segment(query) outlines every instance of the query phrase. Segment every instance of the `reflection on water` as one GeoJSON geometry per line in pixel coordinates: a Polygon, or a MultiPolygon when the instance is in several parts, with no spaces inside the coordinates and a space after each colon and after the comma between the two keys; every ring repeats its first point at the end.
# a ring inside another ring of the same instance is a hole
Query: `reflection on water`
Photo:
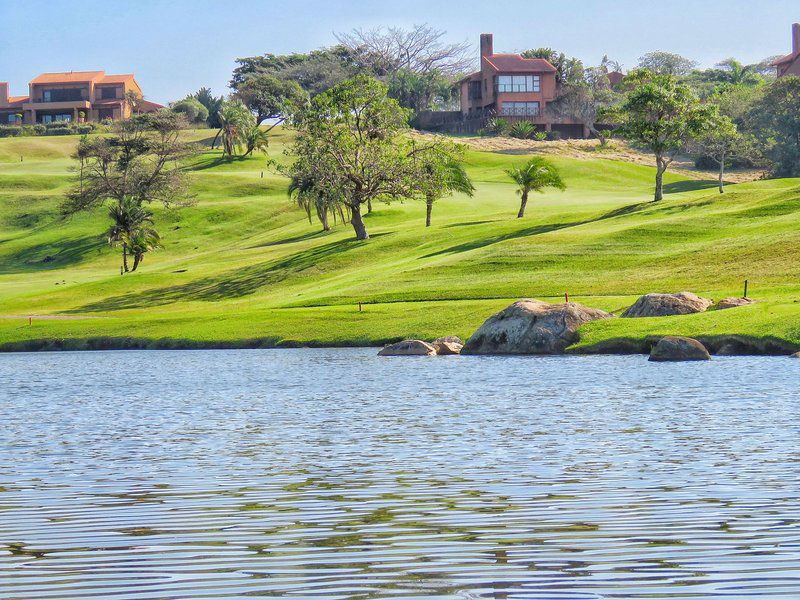
{"type": "Polygon", "coordinates": [[[708,364],[652,365],[643,357],[541,358],[377,358],[373,349],[26,354],[0,356],[0,597],[5,599],[86,598],[220,598],[262,596],[593,599],[600,598],[800,598],[800,458],[797,384],[800,362],[774,358],[718,358],[708,364]]]}

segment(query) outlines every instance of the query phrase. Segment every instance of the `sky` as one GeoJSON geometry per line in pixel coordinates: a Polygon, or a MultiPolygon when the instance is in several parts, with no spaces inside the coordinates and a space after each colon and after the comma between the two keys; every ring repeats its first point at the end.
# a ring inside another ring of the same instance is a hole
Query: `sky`
{"type": "Polygon", "coordinates": [[[177,100],[207,85],[218,95],[229,93],[228,84],[237,57],[300,52],[335,44],[335,32],[386,25],[406,27],[424,23],[446,31],[450,41],[468,41],[477,47],[479,33],[494,33],[495,52],[514,52],[546,45],[596,65],[605,54],[631,69],[642,54],[655,50],[675,51],[708,67],[732,55],[747,64],[791,51],[790,23],[800,21],[800,0],[671,0],[483,0],[388,0],[384,1],[292,0],[281,2],[262,0],[24,0],[0,0],[0,81],[9,81],[12,95],[27,95],[27,82],[42,71],[103,70],[112,74],[134,72],[147,100],[162,103],[177,100]]]}

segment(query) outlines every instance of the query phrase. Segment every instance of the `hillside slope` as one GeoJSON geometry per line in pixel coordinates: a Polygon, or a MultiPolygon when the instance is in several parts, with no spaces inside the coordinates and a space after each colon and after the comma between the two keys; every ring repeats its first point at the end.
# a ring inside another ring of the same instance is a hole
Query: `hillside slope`
{"type": "MultiPolygon", "coordinates": [[[[709,182],[668,174],[665,201],[650,203],[653,168],[600,158],[552,158],[563,171],[568,190],[533,196],[525,219],[515,219],[518,197],[503,171],[526,156],[470,150],[468,167],[478,189],[474,199],[458,196],[440,201],[434,208],[433,227],[425,229],[422,202],[380,205],[366,219],[372,240],[357,243],[348,224],[325,234],[286,198],[286,182],[269,169],[263,157],[227,162],[209,150],[194,163],[191,178],[197,205],[177,211],[156,210],[165,249],[147,256],[140,271],[120,277],[118,252],[105,246],[102,235],[107,226],[104,210],[63,220],[57,206],[69,185],[73,137],[0,139],[0,348],[123,346],[149,344],[153,346],[312,344],[374,344],[403,337],[468,336],[487,316],[519,297],[559,298],[568,291],[572,299],[617,312],[642,293],[686,289],[715,298],[741,294],[743,279],[749,279],[755,306],[676,319],[621,320],[585,327],[583,345],[627,337],[640,339],[655,333],[738,334],[800,342],[800,180],[777,180],[738,184],[721,196],[709,182]]],[[[275,135],[269,156],[281,160],[286,133],[275,135]]],[[[210,137],[207,131],[193,134],[199,140],[210,137]]]]}

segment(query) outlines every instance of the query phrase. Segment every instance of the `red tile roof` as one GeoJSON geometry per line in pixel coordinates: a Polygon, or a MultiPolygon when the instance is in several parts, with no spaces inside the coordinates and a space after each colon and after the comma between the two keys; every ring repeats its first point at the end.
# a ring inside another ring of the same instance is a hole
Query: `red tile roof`
{"type": "Polygon", "coordinates": [[[76,72],[44,73],[31,80],[31,84],[66,83],[75,83],[94,82],[104,77],[104,71],[94,71],[82,72],[78,71],[76,72]]]}
{"type": "Polygon", "coordinates": [[[29,96],[9,96],[8,99],[9,104],[13,104],[18,103],[20,104],[29,101],[29,96]]]}
{"type": "Polygon", "coordinates": [[[546,60],[541,58],[527,59],[517,54],[495,54],[483,58],[496,72],[523,72],[546,73],[556,73],[556,68],[546,60]]]}
{"type": "Polygon", "coordinates": [[[99,81],[96,83],[102,84],[106,84],[123,83],[131,81],[134,81],[134,74],[123,74],[121,75],[109,75],[105,76],[99,81]]]}

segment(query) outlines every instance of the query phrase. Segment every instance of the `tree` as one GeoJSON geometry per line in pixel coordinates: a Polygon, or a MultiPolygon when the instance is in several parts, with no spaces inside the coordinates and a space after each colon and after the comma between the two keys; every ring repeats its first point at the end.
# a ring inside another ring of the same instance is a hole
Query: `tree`
{"type": "Polygon", "coordinates": [[[276,119],[277,121],[270,129],[285,120],[286,116],[293,106],[300,106],[307,100],[307,95],[296,81],[279,79],[275,76],[264,74],[255,74],[247,77],[235,87],[235,96],[254,114],[256,125],[260,125],[264,121],[268,119],[276,119]]]}
{"type": "Polygon", "coordinates": [[[429,109],[437,105],[446,106],[454,100],[456,89],[452,80],[437,70],[432,70],[425,73],[417,73],[406,68],[402,68],[388,78],[389,96],[397,100],[400,105],[417,112],[429,109]]]}
{"type": "Polygon", "coordinates": [[[609,116],[616,105],[620,102],[621,96],[612,89],[605,66],[584,69],[583,79],[565,84],[556,100],[548,104],[547,110],[557,117],[584,123],[591,133],[599,139],[602,147],[606,145],[609,135],[607,131],[601,130],[596,127],[597,122],[609,116]]]}
{"type": "Polygon", "coordinates": [[[584,67],[582,62],[578,59],[573,57],[569,57],[563,53],[547,47],[525,50],[521,55],[524,58],[536,58],[545,59],[556,68],[556,85],[561,86],[568,84],[574,84],[582,82],[584,77],[584,67]]]}
{"type": "Polygon", "coordinates": [[[221,140],[224,156],[232,157],[241,146],[247,143],[247,135],[255,125],[255,120],[252,114],[242,102],[238,100],[223,102],[218,113],[220,127],[212,143],[212,149],[215,148],[217,140],[221,140]]]}
{"type": "Polygon", "coordinates": [[[463,166],[464,152],[463,148],[443,139],[438,139],[426,147],[424,151],[415,156],[416,174],[414,178],[414,184],[420,195],[426,200],[426,227],[430,227],[433,206],[434,202],[442,197],[456,193],[462,193],[471,197],[475,189],[463,166]]]}
{"type": "Polygon", "coordinates": [[[800,176],[800,77],[786,76],[776,80],[768,86],[765,93],[752,107],[748,120],[752,125],[756,134],[766,145],[766,153],[771,162],[774,175],[781,177],[793,177],[800,176]]]}
{"type": "Polygon", "coordinates": [[[188,122],[194,124],[207,122],[209,114],[207,108],[194,97],[188,95],[188,97],[174,103],[170,107],[172,111],[184,114],[188,122]]]}
{"type": "Polygon", "coordinates": [[[324,181],[317,181],[312,178],[313,170],[298,168],[292,177],[287,191],[290,198],[294,198],[299,207],[306,211],[310,224],[312,220],[312,212],[314,212],[322,225],[324,231],[331,231],[329,217],[333,217],[335,223],[338,215],[343,223],[350,219],[346,216],[347,206],[339,190],[330,186],[324,181]]]}
{"type": "Polygon", "coordinates": [[[196,99],[207,109],[208,113],[207,123],[210,128],[219,128],[220,124],[218,118],[218,112],[224,100],[224,96],[214,97],[212,94],[210,88],[202,87],[192,96],[196,99]]]}
{"type": "Polygon", "coordinates": [[[124,93],[123,102],[128,106],[132,114],[137,114],[140,106],[143,99],[141,95],[134,90],[129,90],[124,93]]]}
{"type": "Polygon", "coordinates": [[[626,76],[626,86],[634,88],[628,92],[619,110],[623,121],[617,133],[637,144],[644,146],[654,154],[657,168],[654,201],[663,199],[663,174],[679,152],[691,141],[706,132],[710,126],[714,111],[711,106],[701,104],[698,98],[687,85],[679,83],[673,75],[660,75],[645,69],[639,69],[626,76]]]}
{"type": "Polygon", "coordinates": [[[73,157],[78,161],[77,180],[62,206],[63,214],[69,214],[91,210],[108,203],[112,224],[106,234],[110,244],[123,246],[123,268],[127,270],[127,255],[133,255],[135,271],[146,252],[158,246],[159,238],[153,226],[152,215],[145,205],[158,201],[166,207],[189,205],[187,180],[180,162],[197,151],[180,140],[180,131],[186,124],[184,115],[165,110],[156,113],[137,115],[128,120],[115,122],[113,135],[92,137],[84,136],[80,141],[73,157]]]}
{"type": "Polygon", "coordinates": [[[391,75],[401,70],[406,70],[418,74],[437,72],[445,76],[459,76],[471,70],[474,63],[471,46],[468,42],[448,43],[444,41],[447,32],[423,24],[407,29],[396,27],[379,27],[367,30],[355,29],[347,33],[339,33],[335,34],[340,44],[354,55],[359,56],[371,65],[373,74],[380,76],[391,75]]]}
{"type": "Polygon", "coordinates": [[[655,51],[646,54],[640,58],[638,64],[639,68],[648,70],[659,75],[670,75],[675,76],[688,75],[698,64],[694,61],[674,53],[655,51]]]}
{"type": "Polygon", "coordinates": [[[250,124],[250,126],[244,130],[243,140],[246,148],[246,150],[242,157],[248,156],[257,150],[265,153],[269,144],[269,139],[266,131],[260,128],[258,125],[250,124]]]}
{"type": "Polygon", "coordinates": [[[544,193],[545,188],[551,187],[563,191],[566,187],[556,167],[549,161],[541,157],[534,157],[521,167],[514,167],[506,171],[509,176],[518,186],[518,193],[521,197],[521,202],[517,217],[521,219],[524,215],[530,191],[544,193]]]}
{"type": "Polygon", "coordinates": [[[129,271],[136,271],[145,253],[156,248],[160,247],[160,238],[153,225],[153,215],[151,211],[140,204],[132,197],[126,197],[121,200],[112,204],[109,208],[109,217],[113,222],[107,233],[107,238],[109,245],[122,247],[123,267],[124,272],[129,272],[128,257],[131,254],[134,258],[133,268],[129,271]]]}
{"type": "Polygon", "coordinates": [[[310,105],[292,117],[298,134],[289,155],[296,157],[290,166],[281,169],[291,180],[310,181],[315,188],[336,196],[349,209],[353,228],[358,240],[365,240],[369,238],[362,216],[362,206],[377,200],[388,202],[395,199],[412,198],[417,192],[414,186],[415,165],[414,160],[417,155],[427,150],[428,145],[415,146],[407,135],[409,113],[387,95],[388,86],[372,78],[361,75],[338,85],[312,99],[310,105]]]}
{"type": "Polygon", "coordinates": [[[740,135],[734,123],[727,117],[718,113],[711,115],[711,122],[709,128],[692,143],[695,150],[712,159],[719,166],[718,181],[718,188],[720,193],[724,193],[724,175],[726,162],[740,141],[740,135]]]}
{"type": "Polygon", "coordinates": [[[372,74],[371,66],[363,61],[362,51],[356,52],[341,45],[304,54],[300,53],[285,55],[268,54],[237,59],[238,66],[234,69],[230,87],[235,90],[248,78],[257,75],[270,75],[284,81],[296,81],[308,95],[313,97],[350,78],[359,73],[372,74]]]}

